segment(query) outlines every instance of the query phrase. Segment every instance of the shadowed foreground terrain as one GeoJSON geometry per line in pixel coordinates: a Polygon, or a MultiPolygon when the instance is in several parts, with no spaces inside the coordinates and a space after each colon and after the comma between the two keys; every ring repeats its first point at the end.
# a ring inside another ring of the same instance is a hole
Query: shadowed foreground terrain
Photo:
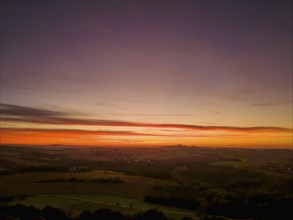
{"type": "Polygon", "coordinates": [[[293,203],[292,180],[292,151],[284,149],[253,149],[186,147],[181,145],[177,146],[150,148],[113,148],[91,147],[75,148],[63,146],[38,147],[18,146],[0,146],[0,171],[1,219],[133,219],[292,219],[290,208],[293,203]]]}

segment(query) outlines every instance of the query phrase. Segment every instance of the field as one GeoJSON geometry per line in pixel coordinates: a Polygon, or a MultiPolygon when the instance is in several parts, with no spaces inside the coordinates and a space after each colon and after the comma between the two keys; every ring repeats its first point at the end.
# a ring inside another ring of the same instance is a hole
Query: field
{"type": "Polygon", "coordinates": [[[1,191],[13,196],[22,195],[27,195],[22,200],[16,199],[10,205],[19,203],[40,208],[50,205],[54,207],[60,208],[75,215],[84,210],[95,210],[101,208],[110,208],[128,214],[134,214],[140,211],[145,211],[152,208],[161,210],[169,216],[178,219],[183,216],[195,216],[195,212],[183,209],[148,203],[143,201],[144,196],[152,185],[157,184],[167,184],[172,185],[173,182],[140,176],[132,176],[117,172],[107,171],[90,171],[92,172],[76,173],[53,172],[25,173],[3,176],[0,180],[0,187],[1,191]],[[46,180],[70,179],[72,178],[84,179],[88,181],[99,178],[119,178],[126,182],[119,184],[108,184],[88,182],[39,182],[46,180]]]}
{"type": "Polygon", "coordinates": [[[86,210],[94,211],[101,208],[109,208],[113,210],[121,212],[125,214],[135,214],[141,211],[146,211],[150,209],[155,209],[162,210],[166,215],[175,219],[179,219],[183,216],[191,216],[194,218],[196,218],[195,212],[183,209],[148,203],[136,199],[124,197],[115,196],[111,195],[104,195],[100,194],[96,195],[90,194],[91,195],[76,194],[78,195],[71,194],[69,195],[37,195],[28,197],[21,201],[17,200],[11,203],[12,205],[20,203],[25,205],[32,206],[39,208],[43,208],[48,205],[62,209],[74,216],[80,213],[81,211],[86,210]]]}
{"type": "Polygon", "coordinates": [[[284,149],[277,150],[267,149],[206,148],[178,146],[155,148],[102,148],[36,147],[0,146],[0,195],[12,198],[8,205],[22,204],[42,209],[49,205],[63,210],[74,217],[85,210],[93,211],[103,208],[108,208],[122,213],[131,215],[151,209],[162,210],[169,218],[178,219],[188,216],[194,219],[201,219],[204,213],[232,218],[237,216],[241,209],[235,214],[231,208],[216,212],[209,209],[208,203],[215,207],[222,203],[221,207],[231,204],[231,201],[254,201],[255,196],[263,195],[273,197],[276,201],[283,200],[293,193],[290,189],[292,169],[292,151],[284,149]]]}
{"type": "Polygon", "coordinates": [[[102,193],[105,194],[110,194],[142,199],[147,190],[150,186],[159,182],[172,184],[167,181],[151,178],[139,176],[132,176],[117,172],[105,171],[91,171],[89,172],[78,173],[62,172],[43,172],[23,173],[3,176],[0,180],[0,185],[1,193],[6,193],[10,195],[17,195],[22,194],[26,195],[45,194],[80,194],[78,193],[87,194],[91,194],[89,193],[98,194],[102,193]],[[117,184],[108,184],[88,182],[39,182],[46,180],[67,179],[76,178],[88,180],[99,178],[115,178],[117,177],[125,181],[125,183],[117,184]]]}

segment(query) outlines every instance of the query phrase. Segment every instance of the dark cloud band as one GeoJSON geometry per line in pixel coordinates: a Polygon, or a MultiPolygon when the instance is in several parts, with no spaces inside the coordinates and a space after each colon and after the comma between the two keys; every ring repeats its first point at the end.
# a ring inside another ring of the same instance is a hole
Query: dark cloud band
{"type": "Polygon", "coordinates": [[[100,126],[110,126],[117,127],[121,126],[128,127],[140,127],[163,128],[173,128],[193,130],[202,131],[215,131],[238,132],[259,132],[282,133],[291,133],[293,130],[289,128],[260,126],[254,127],[246,127],[224,126],[204,126],[200,125],[178,124],[168,124],[150,123],[130,122],[128,121],[110,120],[90,119],[86,118],[72,118],[69,113],[47,110],[36,108],[19,106],[13,105],[1,104],[1,121],[12,122],[16,122],[39,123],[44,124],[67,125],[77,125],[100,126]]]}

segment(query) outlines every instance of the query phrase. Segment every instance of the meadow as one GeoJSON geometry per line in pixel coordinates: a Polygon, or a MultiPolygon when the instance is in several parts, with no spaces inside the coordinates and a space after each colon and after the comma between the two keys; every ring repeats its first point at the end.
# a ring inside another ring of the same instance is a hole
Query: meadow
{"type": "Polygon", "coordinates": [[[292,202],[293,195],[291,187],[292,181],[292,155],[290,150],[282,149],[278,150],[266,149],[206,148],[177,146],[157,148],[83,148],[55,147],[51,148],[10,146],[1,146],[1,160],[0,193],[2,198],[9,198],[7,202],[1,203],[10,205],[21,204],[42,209],[49,205],[63,210],[71,216],[77,216],[85,210],[93,211],[98,209],[107,208],[126,214],[132,215],[150,209],[162,210],[168,218],[181,219],[186,216],[195,219],[206,219],[212,216],[224,219],[235,218],[249,219],[255,216],[266,219],[267,213],[274,217],[277,213],[270,213],[268,209],[283,207],[284,219],[288,215],[286,206],[292,202]],[[262,208],[258,207],[262,203],[262,208]]]}

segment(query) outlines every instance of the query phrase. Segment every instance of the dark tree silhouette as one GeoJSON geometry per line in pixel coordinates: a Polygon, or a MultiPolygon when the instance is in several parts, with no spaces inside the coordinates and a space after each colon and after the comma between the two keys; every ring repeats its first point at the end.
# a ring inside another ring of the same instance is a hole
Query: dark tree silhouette
{"type": "Polygon", "coordinates": [[[163,213],[163,212],[158,210],[152,209],[148,210],[147,212],[141,213],[138,214],[133,217],[133,220],[167,220],[167,218],[163,213]]]}
{"type": "Polygon", "coordinates": [[[41,210],[41,215],[47,219],[50,220],[52,219],[57,220],[66,220],[68,219],[65,212],[63,210],[55,208],[50,206],[46,206],[45,208],[41,210]]]}

